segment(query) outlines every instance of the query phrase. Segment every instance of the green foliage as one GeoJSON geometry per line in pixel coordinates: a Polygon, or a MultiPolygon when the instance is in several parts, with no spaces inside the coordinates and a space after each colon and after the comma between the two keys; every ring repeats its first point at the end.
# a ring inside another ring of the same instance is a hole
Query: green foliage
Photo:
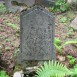
{"type": "Polygon", "coordinates": [[[0,70],[0,77],[9,77],[6,73],[6,72],[2,70],[1,72],[0,70]]]}
{"type": "Polygon", "coordinates": [[[76,60],[76,58],[75,58],[70,55],[68,55],[67,58],[68,59],[70,64],[74,64],[76,60]]]}
{"type": "Polygon", "coordinates": [[[10,42],[12,40],[10,38],[6,38],[5,40],[6,42],[10,42]]]}
{"type": "Polygon", "coordinates": [[[18,52],[21,50],[18,48],[14,50],[14,57],[16,57],[18,52]]]}
{"type": "Polygon", "coordinates": [[[69,28],[67,35],[67,37],[72,37],[74,33],[74,29],[73,28],[69,28]]]}
{"type": "Polygon", "coordinates": [[[14,29],[18,28],[17,27],[16,24],[14,24],[9,22],[5,24],[7,24],[7,25],[14,29]]]}
{"type": "Polygon", "coordinates": [[[61,40],[59,38],[55,38],[54,43],[56,49],[61,53],[61,40]]]}
{"type": "Polygon", "coordinates": [[[0,4],[0,12],[4,12],[7,11],[7,10],[3,4],[0,4]]]}
{"type": "Polygon", "coordinates": [[[49,63],[45,62],[44,65],[39,68],[38,69],[36,72],[37,76],[36,74],[36,77],[65,77],[66,76],[77,77],[77,64],[73,67],[75,68],[69,69],[65,66],[62,64],[58,62],[52,62],[54,61],[50,62],[51,61],[47,62],[49,63]]]}
{"type": "Polygon", "coordinates": [[[70,44],[77,44],[77,40],[69,40],[71,41],[67,41],[61,45],[61,49],[62,48],[67,45],[70,44]]]}
{"type": "Polygon", "coordinates": [[[43,67],[42,65],[36,72],[37,76],[36,74],[36,77],[63,77],[71,74],[72,72],[68,69],[62,64],[58,62],[52,62],[54,61],[50,62],[51,61],[47,62],[49,63],[45,62],[43,67]]]}
{"type": "Polygon", "coordinates": [[[59,38],[55,38],[54,44],[55,43],[57,45],[61,45],[61,40],[59,38]]]}
{"type": "Polygon", "coordinates": [[[77,77],[77,64],[73,67],[74,68],[70,70],[74,73],[70,76],[74,77],[77,77]]]}
{"type": "Polygon", "coordinates": [[[60,42],[62,41],[58,38],[55,38],[54,43],[55,47],[58,51],[59,52],[61,53],[62,52],[62,48],[69,44],[77,44],[77,40],[73,40],[67,41],[63,43],[60,42]],[[58,43],[57,44],[57,42],[58,42],[58,43]],[[58,44],[59,43],[61,44],[58,44]]]}
{"type": "Polygon", "coordinates": [[[67,17],[62,17],[60,20],[61,23],[66,23],[67,21],[67,17]]]}
{"type": "Polygon", "coordinates": [[[68,10],[69,9],[69,5],[67,4],[66,0],[56,0],[55,3],[55,4],[52,9],[54,12],[63,12],[68,10]]]}
{"type": "Polygon", "coordinates": [[[5,47],[6,52],[7,51],[10,51],[11,48],[9,47],[5,47]]]}

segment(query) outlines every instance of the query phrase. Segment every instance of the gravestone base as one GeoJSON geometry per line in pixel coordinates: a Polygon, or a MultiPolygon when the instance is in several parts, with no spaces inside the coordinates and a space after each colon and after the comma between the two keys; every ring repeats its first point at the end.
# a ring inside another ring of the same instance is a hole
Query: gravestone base
{"type": "MultiPolygon", "coordinates": [[[[35,60],[31,61],[33,60],[26,61],[28,60],[24,61],[23,62],[21,55],[20,54],[22,53],[20,53],[18,54],[16,60],[17,58],[17,63],[21,65],[26,69],[27,67],[31,67],[43,65],[45,61],[47,62],[48,61],[50,60],[44,60],[46,61],[41,60],[37,60],[33,61],[35,60]]],[[[52,59],[55,60],[55,59],[56,58],[52,59]]]]}

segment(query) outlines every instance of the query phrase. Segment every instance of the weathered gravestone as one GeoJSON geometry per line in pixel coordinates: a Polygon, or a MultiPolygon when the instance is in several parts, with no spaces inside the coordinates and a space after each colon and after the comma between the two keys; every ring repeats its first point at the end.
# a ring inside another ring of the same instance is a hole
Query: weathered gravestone
{"type": "Polygon", "coordinates": [[[53,44],[54,40],[54,15],[46,10],[40,6],[38,5],[39,6],[35,6],[29,10],[25,11],[23,11],[21,12],[20,21],[20,27],[21,31],[20,42],[20,51],[18,55],[18,62],[21,64],[26,64],[27,61],[32,62],[30,61],[35,61],[37,62],[51,60],[55,59],[54,42],[53,44]]]}

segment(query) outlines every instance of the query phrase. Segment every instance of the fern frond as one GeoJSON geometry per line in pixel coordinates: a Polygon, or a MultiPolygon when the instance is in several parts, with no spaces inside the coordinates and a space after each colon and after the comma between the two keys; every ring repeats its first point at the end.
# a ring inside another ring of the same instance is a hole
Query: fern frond
{"type": "Polygon", "coordinates": [[[36,72],[37,76],[36,74],[36,77],[63,77],[67,75],[70,75],[71,71],[64,66],[65,65],[58,63],[60,62],[52,62],[54,61],[50,62],[51,61],[47,62],[49,63],[45,62],[44,65],[39,68],[38,69],[36,72]]]}
{"type": "Polygon", "coordinates": [[[71,74],[73,77],[77,77],[77,63],[72,70],[71,68],[72,74],[71,74]]]}
{"type": "Polygon", "coordinates": [[[62,44],[61,48],[62,48],[67,45],[70,44],[77,44],[77,40],[73,40],[69,41],[66,41],[66,42],[62,44]]]}

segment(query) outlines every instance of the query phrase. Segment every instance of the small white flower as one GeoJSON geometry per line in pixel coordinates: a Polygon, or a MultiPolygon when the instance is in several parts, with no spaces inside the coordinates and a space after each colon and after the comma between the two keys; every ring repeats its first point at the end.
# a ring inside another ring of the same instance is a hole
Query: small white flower
{"type": "Polygon", "coordinates": [[[22,71],[18,71],[14,73],[13,77],[24,77],[23,71],[21,70],[22,71]]]}

